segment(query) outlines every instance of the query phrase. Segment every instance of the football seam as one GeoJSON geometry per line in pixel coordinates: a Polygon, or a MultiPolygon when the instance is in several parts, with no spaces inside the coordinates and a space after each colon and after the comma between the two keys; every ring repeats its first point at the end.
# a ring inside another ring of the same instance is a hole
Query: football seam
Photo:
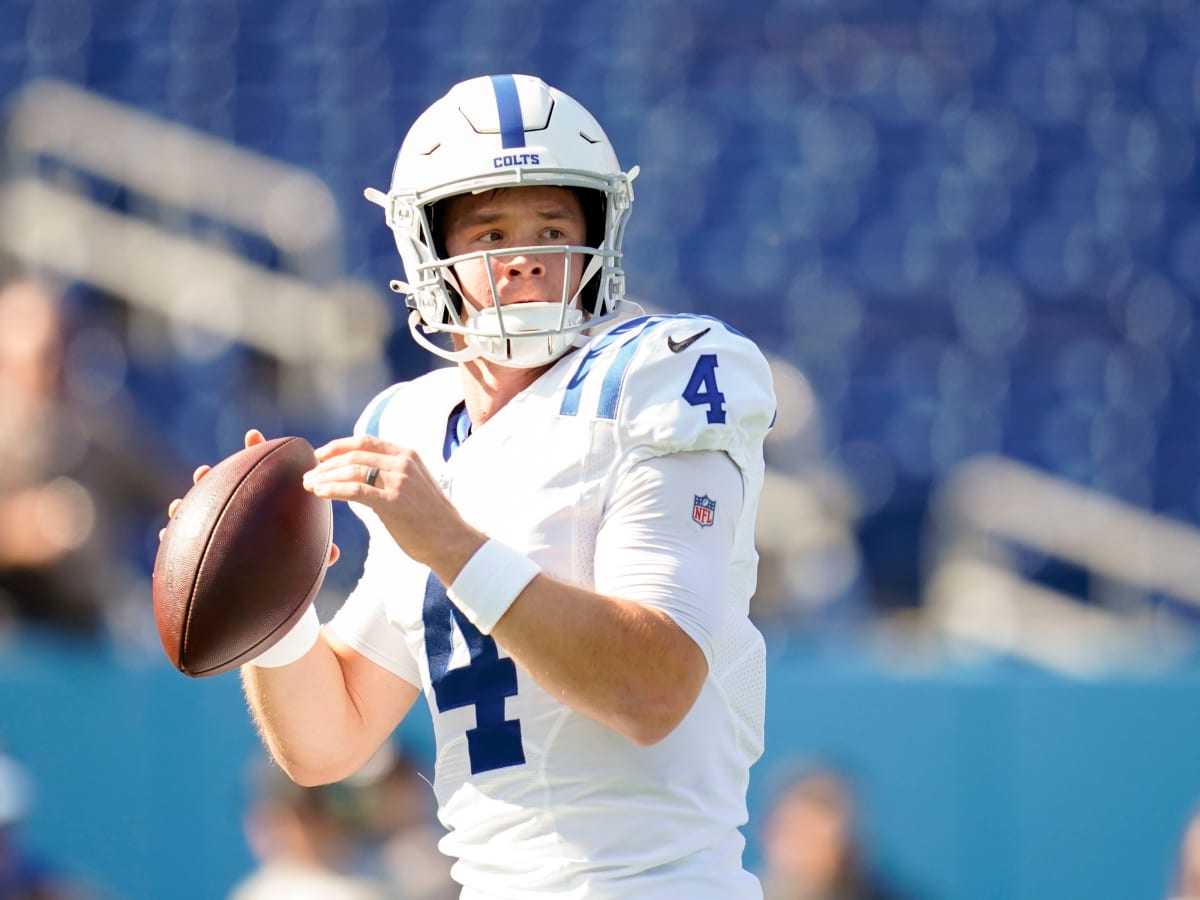
{"type": "MultiPolygon", "coordinates": [[[[287,623],[285,618],[285,623],[266,635],[240,655],[250,660],[252,652],[277,633],[287,623]]],[[[309,586],[305,593],[305,597],[314,585],[322,579],[324,571],[324,565],[320,565],[309,586]]],[[[332,526],[332,504],[329,508],[329,525],[328,538],[326,544],[326,558],[328,558],[328,550],[332,540],[333,531],[332,526]]],[[[226,661],[202,670],[197,670],[194,675],[201,676],[227,666],[226,661]]],[[[291,616],[299,606],[290,611],[287,619],[291,616]]]]}
{"type": "Polygon", "coordinates": [[[187,603],[187,611],[180,640],[180,662],[183,663],[187,657],[190,626],[194,605],[195,594],[198,589],[204,564],[212,544],[212,535],[218,528],[232,500],[251,473],[269,457],[296,439],[293,437],[282,441],[259,459],[257,463],[245,472],[229,493],[227,501],[222,507],[209,534],[209,539],[205,544],[196,565],[196,576],[192,584],[187,603]]]}

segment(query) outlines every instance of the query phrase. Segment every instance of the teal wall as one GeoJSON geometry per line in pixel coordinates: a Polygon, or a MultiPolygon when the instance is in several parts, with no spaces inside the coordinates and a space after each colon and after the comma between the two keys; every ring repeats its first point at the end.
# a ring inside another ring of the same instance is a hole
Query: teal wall
{"type": "MultiPolygon", "coordinates": [[[[768,749],[752,778],[749,861],[757,862],[756,828],[772,790],[798,760],[829,759],[853,772],[865,809],[866,837],[882,867],[929,899],[1160,898],[1166,889],[1177,836],[1200,791],[1200,671],[1077,682],[1003,664],[896,666],[844,645],[820,650],[773,648],[768,703],[768,749]]],[[[222,896],[251,863],[240,829],[248,764],[260,751],[234,674],[192,682],[152,657],[132,664],[78,646],[23,643],[0,647],[0,741],[32,770],[38,784],[37,806],[24,834],[29,844],[114,890],[117,897],[211,900],[222,896]]],[[[419,720],[403,736],[426,753],[429,732],[419,720]]]]}
{"type": "Polygon", "coordinates": [[[1178,837],[1200,794],[1200,674],[1192,670],[1151,678],[1132,676],[1089,681],[1068,680],[1003,664],[940,666],[930,672],[890,666],[845,652],[838,657],[777,654],[769,683],[768,752],[754,773],[752,819],[758,819],[775,776],[793,753],[837,760],[854,772],[867,813],[868,835],[886,867],[928,897],[958,900],[1076,898],[1125,900],[1165,896],[1178,837]]]}

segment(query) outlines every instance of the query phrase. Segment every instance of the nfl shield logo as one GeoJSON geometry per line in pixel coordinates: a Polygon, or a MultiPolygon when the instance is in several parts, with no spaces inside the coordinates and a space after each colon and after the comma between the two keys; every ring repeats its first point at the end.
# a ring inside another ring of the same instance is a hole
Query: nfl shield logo
{"type": "Polygon", "coordinates": [[[714,522],[715,514],[716,501],[711,499],[706,495],[702,496],[694,496],[694,502],[692,516],[693,520],[703,527],[711,526],[714,522]]]}

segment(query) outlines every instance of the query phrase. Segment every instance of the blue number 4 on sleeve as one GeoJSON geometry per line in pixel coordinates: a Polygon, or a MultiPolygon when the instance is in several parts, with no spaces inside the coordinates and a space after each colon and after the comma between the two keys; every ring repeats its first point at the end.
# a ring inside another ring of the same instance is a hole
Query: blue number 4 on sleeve
{"type": "Polygon", "coordinates": [[[715,371],[718,365],[717,354],[701,354],[682,393],[682,397],[692,406],[707,406],[707,421],[711,424],[724,424],[726,420],[725,405],[725,396],[717,386],[715,371]]]}

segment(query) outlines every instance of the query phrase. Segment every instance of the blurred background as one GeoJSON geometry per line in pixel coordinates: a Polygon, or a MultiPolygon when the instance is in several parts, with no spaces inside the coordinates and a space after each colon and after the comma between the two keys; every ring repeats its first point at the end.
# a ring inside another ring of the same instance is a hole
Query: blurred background
{"type": "MultiPolygon", "coordinates": [[[[431,737],[419,712],[372,768],[351,783],[299,794],[271,778],[233,675],[193,683],[168,667],[153,622],[148,580],[167,501],[188,487],[192,468],[238,450],[247,427],[321,441],[344,433],[381,386],[426,371],[433,359],[411,343],[387,280],[404,276],[388,230],[361,189],[387,186],[397,145],[415,116],[459,79],[494,72],[536,73],[581,101],[604,125],[625,167],[642,166],[625,252],[631,294],[653,309],[715,314],[756,340],[770,356],[781,400],[760,524],[761,582],[752,607],[770,650],[767,751],[752,775],[747,857],[775,898],[1147,898],[1200,895],[1187,881],[1188,822],[1200,800],[1198,621],[1200,594],[1200,305],[1200,7],[1189,0],[544,0],[0,0],[0,897],[164,898],[304,896],[286,880],[296,868],[326,872],[318,896],[445,897],[422,774],[431,775],[431,737]]],[[[335,535],[344,552],[319,600],[326,618],[357,577],[365,536],[342,510],[335,535]]]]}

